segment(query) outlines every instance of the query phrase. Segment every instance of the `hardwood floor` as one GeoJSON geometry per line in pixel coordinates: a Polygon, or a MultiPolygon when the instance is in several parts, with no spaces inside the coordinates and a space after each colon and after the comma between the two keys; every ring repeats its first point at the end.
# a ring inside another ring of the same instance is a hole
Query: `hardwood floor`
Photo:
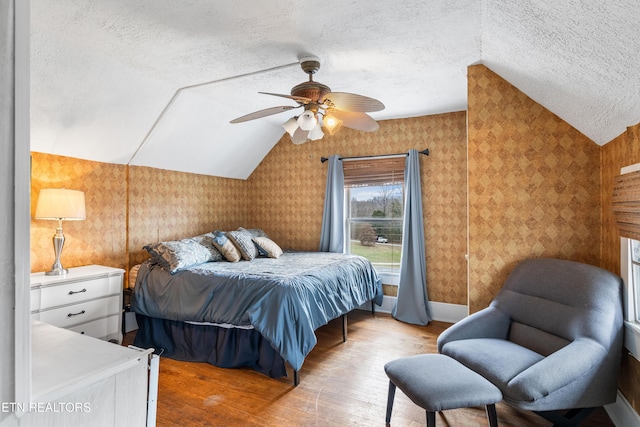
{"type": "MultiPolygon", "coordinates": [[[[301,384],[293,388],[291,369],[287,378],[273,379],[249,369],[222,369],[203,363],[188,363],[161,357],[157,411],[157,426],[385,426],[388,381],[383,368],[385,362],[401,357],[416,354],[436,352],[436,338],[449,324],[436,321],[426,327],[404,324],[382,313],[372,317],[370,312],[356,310],[349,314],[348,341],[343,344],[340,318],[317,330],[318,343],[307,358],[300,372],[301,384]]],[[[397,390],[391,422],[391,427],[426,426],[425,412],[397,390]]],[[[436,415],[437,426],[488,426],[483,407],[444,411],[436,415]]],[[[518,410],[499,402],[497,409],[499,425],[503,427],[550,426],[550,423],[529,412],[518,410]]],[[[599,407],[581,425],[585,427],[601,427],[614,426],[604,410],[599,407]]],[[[126,335],[124,343],[130,345],[135,334],[135,330],[126,335]]]]}

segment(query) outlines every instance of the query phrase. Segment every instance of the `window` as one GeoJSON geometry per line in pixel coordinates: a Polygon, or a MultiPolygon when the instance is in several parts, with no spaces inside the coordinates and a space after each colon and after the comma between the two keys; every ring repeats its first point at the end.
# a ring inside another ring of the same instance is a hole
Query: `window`
{"type": "Polygon", "coordinates": [[[625,332],[624,336],[625,346],[636,359],[640,360],[640,217],[637,209],[640,204],[639,192],[640,188],[640,164],[636,164],[621,169],[621,174],[615,179],[612,201],[612,206],[621,239],[621,257],[620,262],[621,274],[624,284],[624,304],[625,332]]]}
{"type": "Polygon", "coordinates": [[[631,321],[637,324],[640,323],[638,312],[638,298],[640,282],[640,241],[631,239],[627,239],[630,246],[630,251],[629,260],[631,269],[630,274],[631,289],[632,295],[629,295],[629,304],[633,305],[629,311],[629,315],[627,320],[631,321]]]}
{"type": "Polygon", "coordinates": [[[343,161],[345,184],[345,216],[346,252],[363,256],[370,260],[386,284],[397,284],[399,272],[402,245],[404,193],[404,174],[405,156],[361,160],[343,161]]]}
{"type": "Polygon", "coordinates": [[[640,360],[640,317],[639,313],[640,303],[640,241],[623,237],[621,239],[621,273],[624,283],[624,288],[625,304],[624,311],[626,332],[625,333],[625,346],[630,352],[635,357],[640,360]]]}

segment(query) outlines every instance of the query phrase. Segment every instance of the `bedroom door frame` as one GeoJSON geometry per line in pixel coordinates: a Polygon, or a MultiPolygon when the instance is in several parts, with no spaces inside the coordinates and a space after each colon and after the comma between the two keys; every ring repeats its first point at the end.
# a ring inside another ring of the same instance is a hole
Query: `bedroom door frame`
{"type": "MultiPolygon", "coordinates": [[[[30,178],[31,170],[30,159],[30,0],[13,0],[14,14],[14,154],[14,253],[15,283],[14,346],[15,368],[14,382],[16,403],[24,403],[28,405],[31,401],[32,381],[30,312],[30,178]]],[[[19,417],[24,413],[18,411],[14,414],[19,417]]]]}

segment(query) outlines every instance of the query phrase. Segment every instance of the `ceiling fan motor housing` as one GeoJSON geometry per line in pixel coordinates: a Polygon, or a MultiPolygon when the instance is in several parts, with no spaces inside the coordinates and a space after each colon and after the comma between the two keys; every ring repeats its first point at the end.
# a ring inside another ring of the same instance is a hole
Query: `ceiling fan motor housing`
{"type": "Polygon", "coordinates": [[[316,102],[320,100],[327,94],[331,92],[329,87],[321,83],[313,81],[307,81],[309,82],[304,82],[295,86],[291,89],[291,95],[296,96],[308,98],[316,102]]]}

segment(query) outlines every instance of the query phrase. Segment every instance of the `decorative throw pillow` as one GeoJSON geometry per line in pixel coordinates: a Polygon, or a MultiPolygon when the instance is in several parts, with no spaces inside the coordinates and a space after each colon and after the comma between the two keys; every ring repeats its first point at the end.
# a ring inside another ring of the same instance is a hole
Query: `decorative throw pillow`
{"type": "Polygon", "coordinates": [[[251,234],[246,230],[241,228],[236,231],[231,231],[226,234],[229,240],[231,240],[239,250],[243,259],[250,261],[254,259],[258,254],[257,249],[253,242],[251,234]]]}
{"type": "Polygon", "coordinates": [[[213,241],[215,236],[214,237],[214,233],[212,232],[204,234],[191,238],[206,248],[210,253],[210,257],[209,262],[215,262],[220,261],[224,259],[222,255],[215,246],[213,241]]]}
{"type": "Polygon", "coordinates": [[[182,239],[182,240],[162,242],[146,245],[143,247],[152,257],[155,261],[172,274],[180,270],[209,261],[211,254],[206,248],[192,239],[182,239]]]}
{"type": "Polygon", "coordinates": [[[266,237],[257,237],[253,239],[260,254],[272,258],[278,258],[283,252],[281,248],[272,240],[266,237]]]}
{"type": "Polygon", "coordinates": [[[266,232],[265,232],[260,228],[255,228],[245,229],[241,227],[237,230],[243,230],[249,233],[249,235],[250,233],[252,238],[259,237],[269,237],[266,232]]]}
{"type": "Polygon", "coordinates": [[[214,245],[226,260],[232,262],[237,262],[242,258],[238,250],[230,240],[226,237],[225,233],[220,231],[214,232],[213,243],[214,245]]]}

